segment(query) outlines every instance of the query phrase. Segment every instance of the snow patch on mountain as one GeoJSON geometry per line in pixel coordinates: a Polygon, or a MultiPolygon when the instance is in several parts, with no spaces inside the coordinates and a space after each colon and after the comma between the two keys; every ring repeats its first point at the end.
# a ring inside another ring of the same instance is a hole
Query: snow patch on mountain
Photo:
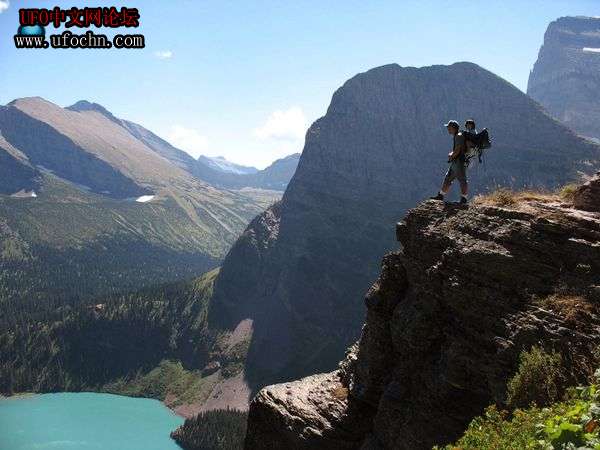
{"type": "Polygon", "coordinates": [[[221,156],[215,157],[201,156],[197,159],[213,169],[223,172],[229,173],[240,174],[249,174],[256,173],[260,170],[254,167],[250,167],[237,164],[230,161],[221,156]]]}
{"type": "Polygon", "coordinates": [[[135,201],[139,203],[145,203],[150,201],[154,199],[155,197],[155,195],[145,195],[138,197],[135,201]]]}

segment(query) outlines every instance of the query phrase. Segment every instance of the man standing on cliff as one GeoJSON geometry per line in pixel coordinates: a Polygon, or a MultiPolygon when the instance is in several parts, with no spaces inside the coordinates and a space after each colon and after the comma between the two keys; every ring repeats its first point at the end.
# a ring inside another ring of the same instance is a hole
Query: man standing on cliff
{"type": "Polygon", "coordinates": [[[463,204],[467,203],[468,188],[468,184],[466,172],[467,167],[466,160],[466,154],[467,146],[465,138],[460,131],[460,125],[456,120],[451,120],[445,125],[449,133],[453,138],[453,145],[452,150],[448,156],[448,161],[450,165],[445,177],[441,188],[437,195],[430,198],[434,200],[443,200],[445,196],[448,192],[454,179],[458,179],[461,190],[461,196],[460,203],[463,204]]]}

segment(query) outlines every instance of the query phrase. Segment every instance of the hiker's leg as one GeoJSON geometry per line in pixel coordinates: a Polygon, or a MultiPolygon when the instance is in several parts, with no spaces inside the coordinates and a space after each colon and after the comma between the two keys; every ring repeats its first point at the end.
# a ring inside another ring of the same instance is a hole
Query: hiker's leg
{"type": "Polygon", "coordinates": [[[445,179],[440,190],[440,192],[444,195],[446,195],[448,192],[451,186],[452,181],[450,179],[449,181],[445,179]]]}
{"type": "Polygon", "coordinates": [[[459,181],[460,185],[462,199],[461,202],[465,203],[467,198],[468,192],[468,182],[466,170],[467,170],[466,164],[460,164],[460,167],[458,167],[458,172],[457,177],[459,181]]]}
{"type": "Polygon", "coordinates": [[[448,192],[454,179],[456,178],[456,172],[455,163],[453,162],[450,166],[446,174],[441,187],[440,192],[445,196],[448,192]]]}

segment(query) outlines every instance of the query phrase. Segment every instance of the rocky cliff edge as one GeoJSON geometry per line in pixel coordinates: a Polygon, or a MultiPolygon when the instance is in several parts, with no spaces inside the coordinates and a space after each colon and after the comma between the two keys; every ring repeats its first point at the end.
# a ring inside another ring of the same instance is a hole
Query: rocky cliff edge
{"type": "Polygon", "coordinates": [[[456,439],[475,416],[491,403],[506,404],[507,381],[517,372],[519,354],[535,345],[561,353],[565,372],[572,383],[583,382],[597,362],[592,356],[600,341],[600,212],[600,197],[592,194],[600,187],[599,175],[575,192],[575,199],[570,205],[553,196],[522,195],[502,200],[503,208],[493,199],[466,206],[428,201],[411,210],[396,229],[403,250],[389,254],[383,259],[381,275],[366,295],[367,317],[361,338],[348,352],[337,371],[263,388],[251,403],[246,449],[424,449],[456,439]]]}

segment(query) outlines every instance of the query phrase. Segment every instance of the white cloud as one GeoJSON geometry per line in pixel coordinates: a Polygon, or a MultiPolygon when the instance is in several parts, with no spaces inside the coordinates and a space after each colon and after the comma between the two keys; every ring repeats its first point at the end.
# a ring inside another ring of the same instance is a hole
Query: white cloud
{"type": "Polygon", "coordinates": [[[286,110],[276,110],[268,117],[263,125],[254,130],[254,135],[260,139],[272,139],[292,141],[303,140],[307,126],[307,120],[301,108],[293,106],[286,110]]]}
{"type": "Polygon", "coordinates": [[[600,53],[600,48],[594,48],[584,47],[583,50],[584,52],[599,53],[600,53]]]}
{"type": "Polygon", "coordinates": [[[171,59],[173,56],[173,52],[170,50],[160,50],[162,51],[158,51],[154,52],[155,57],[162,60],[171,59]]]}
{"type": "Polygon", "coordinates": [[[206,150],[208,143],[207,138],[199,133],[197,130],[191,128],[187,128],[181,125],[172,125],[166,134],[167,140],[169,142],[176,147],[185,151],[195,158],[201,155],[206,150]]]}
{"type": "Polygon", "coordinates": [[[8,8],[10,4],[9,0],[0,0],[0,13],[1,13],[7,9],[9,9],[8,8]]]}

